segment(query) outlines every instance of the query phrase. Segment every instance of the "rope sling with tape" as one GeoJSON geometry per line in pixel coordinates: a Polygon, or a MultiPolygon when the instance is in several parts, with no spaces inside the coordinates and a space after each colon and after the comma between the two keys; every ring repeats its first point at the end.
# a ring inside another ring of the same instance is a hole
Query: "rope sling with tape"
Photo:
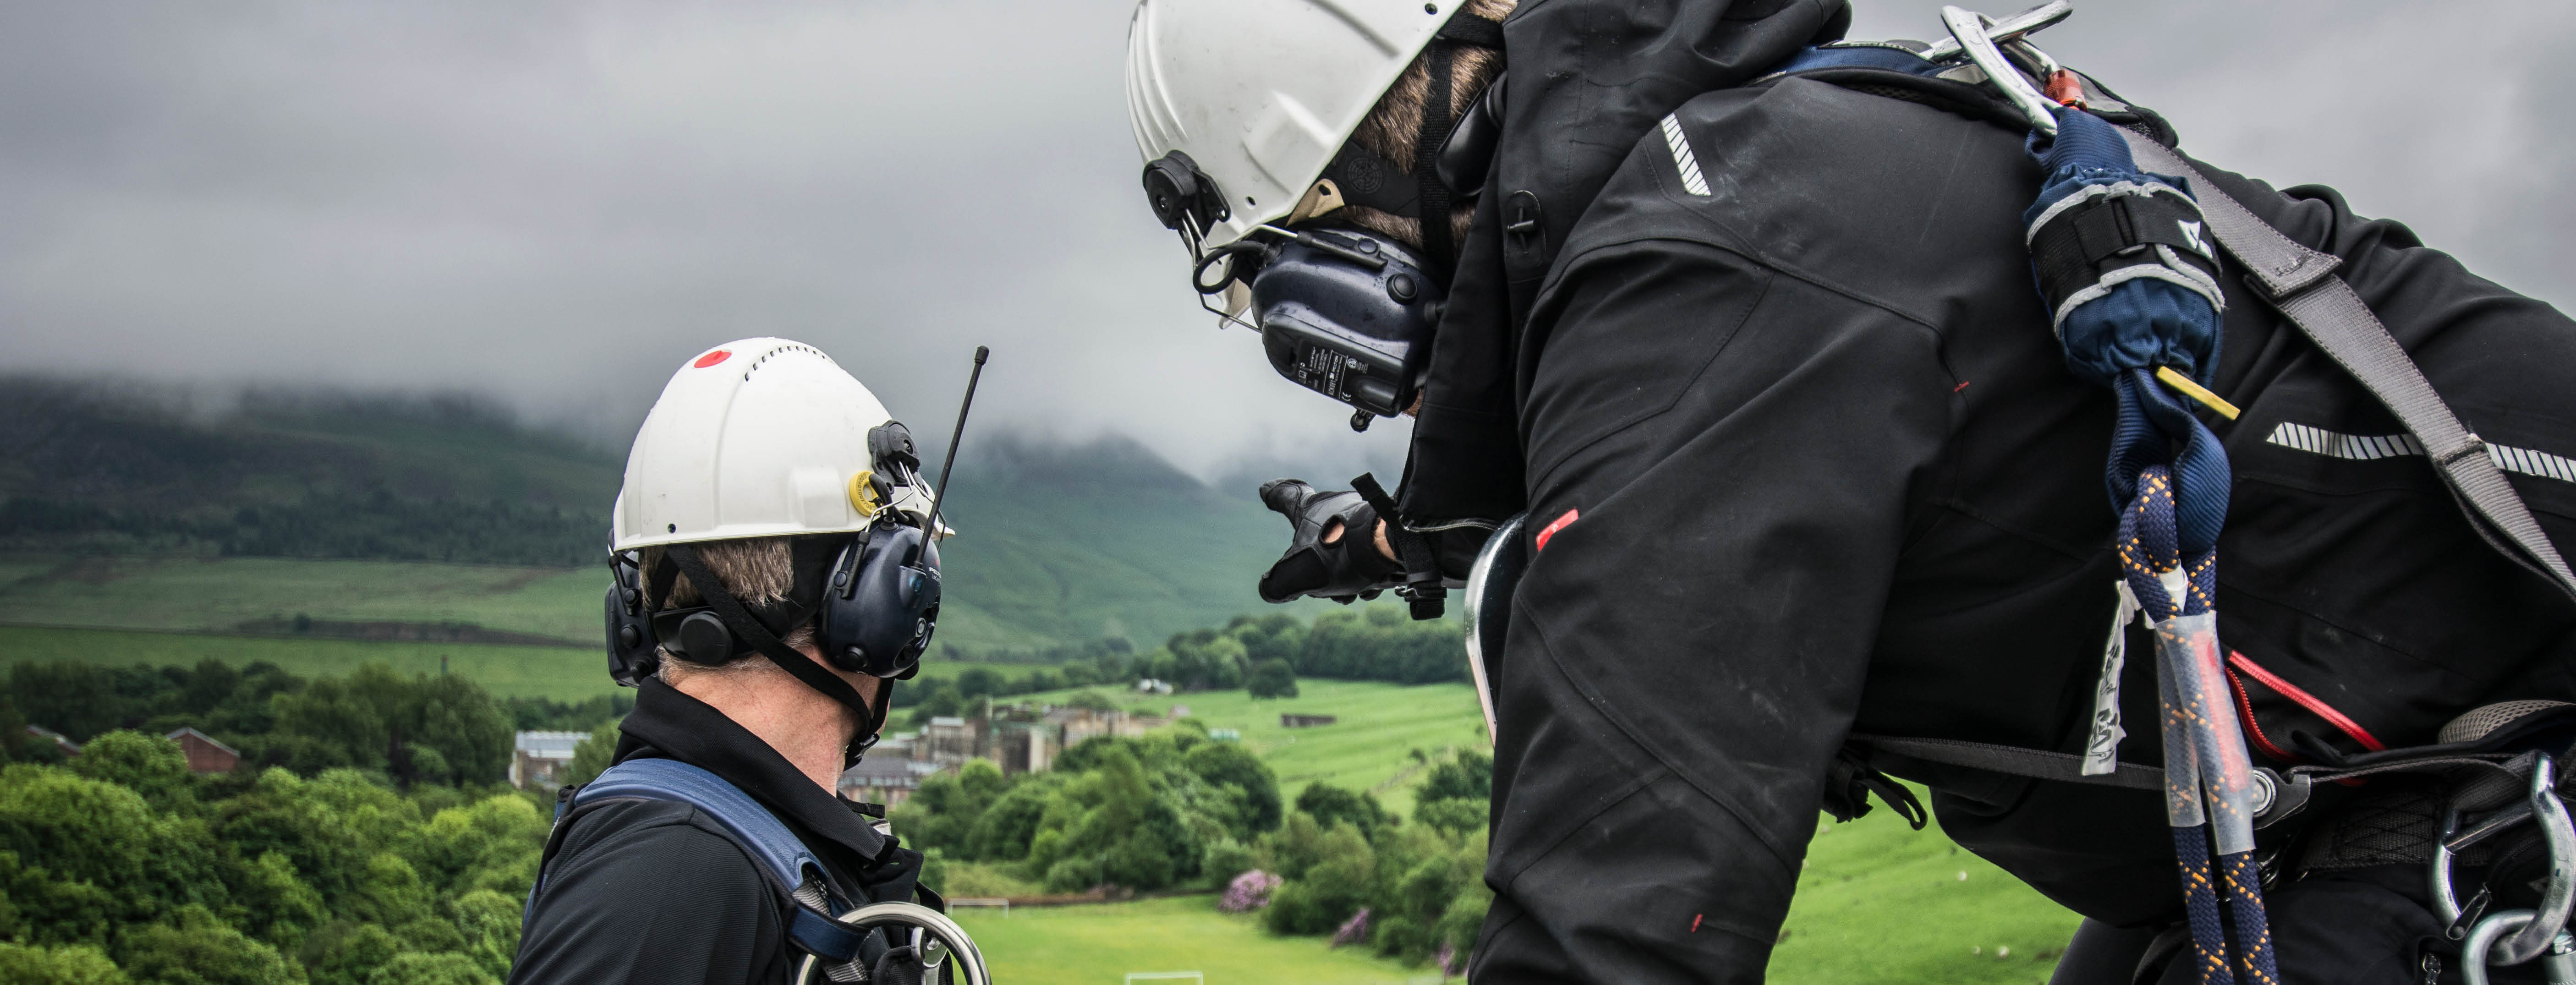
{"type": "MultiPolygon", "coordinates": [[[[2143,172],[2111,125],[2074,108],[2034,116],[2029,146],[2047,173],[2039,197],[2025,215],[2037,279],[2072,371],[2117,393],[2118,415],[2106,479],[2121,515],[2116,542],[2123,579],[2120,597],[2149,619],[2155,641],[2168,822],[2172,829],[2195,957],[2201,982],[2271,985],[2279,980],[2254,850],[2252,764],[2223,680],[2214,612],[2218,542],[2230,489],[2229,465],[2215,435],[2167,392],[2157,377],[2204,380],[2215,370],[2222,299],[2198,204],[2179,178],[2143,172]]],[[[1953,7],[1943,17],[1972,60],[1991,75],[2019,78],[1985,34],[1987,21],[1953,7]]]]}

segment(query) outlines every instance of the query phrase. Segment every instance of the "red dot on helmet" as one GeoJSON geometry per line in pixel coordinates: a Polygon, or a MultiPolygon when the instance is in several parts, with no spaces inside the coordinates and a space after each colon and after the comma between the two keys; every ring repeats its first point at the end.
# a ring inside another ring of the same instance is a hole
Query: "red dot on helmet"
{"type": "Polygon", "coordinates": [[[730,356],[730,351],[722,349],[717,349],[704,354],[691,364],[693,368],[708,368],[723,362],[730,356]]]}

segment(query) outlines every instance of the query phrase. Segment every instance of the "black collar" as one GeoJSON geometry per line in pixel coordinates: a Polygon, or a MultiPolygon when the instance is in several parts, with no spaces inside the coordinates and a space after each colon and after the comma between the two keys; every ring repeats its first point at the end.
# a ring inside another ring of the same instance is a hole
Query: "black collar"
{"type": "Polygon", "coordinates": [[[710,706],[651,677],[640,682],[635,709],[620,725],[625,737],[615,754],[618,761],[644,756],[674,759],[705,769],[741,789],[789,825],[816,852],[862,882],[870,882],[867,871],[891,859],[892,839],[876,831],[849,803],[824,790],[760,738],[710,706]]]}

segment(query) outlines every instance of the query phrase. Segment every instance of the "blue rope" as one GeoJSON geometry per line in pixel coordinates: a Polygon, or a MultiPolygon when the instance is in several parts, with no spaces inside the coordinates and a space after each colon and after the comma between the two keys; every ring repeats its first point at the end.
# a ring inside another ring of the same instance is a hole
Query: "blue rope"
{"type": "Polygon", "coordinates": [[[2240,970],[2246,985],[2277,985],[2280,981],[2261,890],[2260,870],[2249,852],[2239,852],[2219,857],[2219,862],[2225,877],[2231,914],[2236,932],[2236,944],[2242,963],[2240,970]]]}
{"type": "MultiPolygon", "coordinates": [[[[2167,806],[2202,985],[2261,985],[2278,985],[2278,974],[2251,843],[2250,819],[2245,814],[2246,755],[2229,706],[2212,700],[2215,640],[2211,622],[2216,590],[2216,549],[2231,491],[2230,466],[2218,438],[2152,376],[2157,367],[2168,367],[2206,382],[2217,364],[2220,319],[2209,299],[2167,281],[2145,278],[2123,281],[2064,314],[2057,327],[2070,372],[2114,390],[2119,411],[2105,471],[2106,489],[2120,514],[2117,547],[2124,579],[2159,633],[2159,681],[2168,783],[2167,806]],[[2232,949],[2219,901],[2221,882],[2236,935],[2232,949]],[[2221,845],[2241,849],[2216,855],[2221,845]]],[[[2124,140],[2110,125],[2079,110],[2062,110],[2054,141],[2034,133],[2029,148],[2049,174],[2024,220],[2035,224],[2056,204],[2096,186],[2158,183],[2189,192],[2183,180],[2139,171],[2124,140]]]]}
{"type": "Polygon", "coordinates": [[[2172,828],[2179,862],[2188,922],[2191,928],[2197,968],[2201,985],[2236,985],[2228,963],[2224,930],[2216,895],[2205,825],[2172,828]]]}

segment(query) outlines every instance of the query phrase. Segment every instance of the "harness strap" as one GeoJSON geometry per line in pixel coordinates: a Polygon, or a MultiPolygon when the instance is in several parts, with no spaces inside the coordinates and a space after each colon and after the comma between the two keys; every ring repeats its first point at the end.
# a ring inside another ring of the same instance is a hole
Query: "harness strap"
{"type": "Polygon", "coordinates": [[[786,934],[797,948],[830,961],[844,963],[857,959],[868,934],[848,929],[815,908],[804,896],[819,896],[825,910],[846,909],[838,896],[830,891],[799,893],[810,886],[828,887],[831,881],[817,858],[776,816],[729,782],[700,767],[670,759],[638,758],[615,764],[568,798],[559,799],[559,816],[547,844],[527,908],[531,913],[555,854],[573,820],[589,810],[618,800],[659,800],[689,804],[714,821],[756,863],[775,891],[794,903],[786,934]]]}
{"type": "Polygon", "coordinates": [[[1848,740],[1875,752],[1884,752],[1924,761],[2039,779],[2140,790],[2164,790],[2165,772],[2162,768],[2119,762],[2111,773],[2095,775],[2083,774],[2083,756],[1994,744],[1956,740],[1852,734],[1848,740]]]}
{"type": "Polygon", "coordinates": [[[2484,441],[2466,429],[2405,351],[2349,285],[2333,273],[2342,260],[2291,240],[2220,190],[2180,156],[2142,133],[2123,127],[2119,131],[2142,166],[2188,178],[2218,243],[2249,269],[2260,292],[2318,348],[2345,369],[2391,411],[2424,448],[2482,536],[2506,556],[2552,581],[2561,591],[2576,599],[2576,577],[2489,455],[2484,441]]]}

